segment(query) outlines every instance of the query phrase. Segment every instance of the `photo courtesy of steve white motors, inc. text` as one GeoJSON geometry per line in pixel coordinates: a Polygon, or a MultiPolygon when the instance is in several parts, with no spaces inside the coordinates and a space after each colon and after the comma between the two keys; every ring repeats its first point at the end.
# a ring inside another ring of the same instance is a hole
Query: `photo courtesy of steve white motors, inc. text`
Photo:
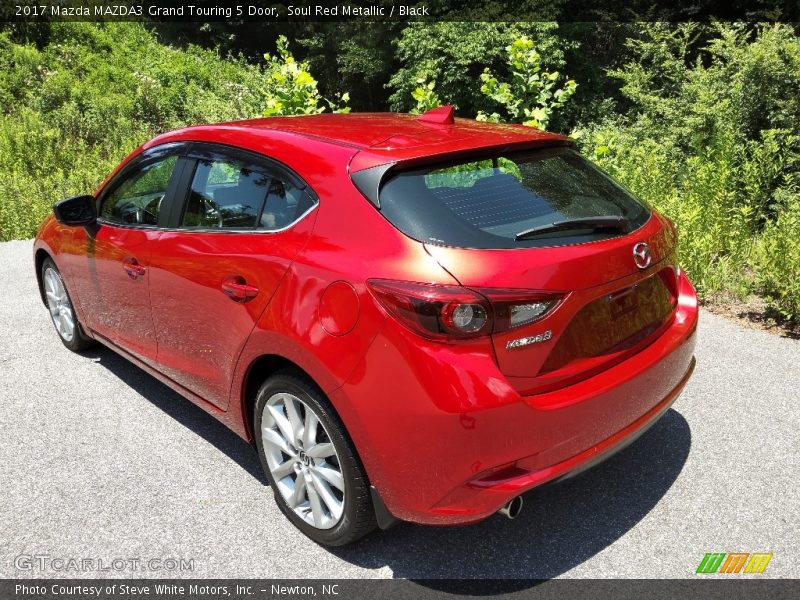
{"type": "Polygon", "coordinates": [[[168,583],[138,584],[134,583],[84,584],[61,583],[55,584],[19,584],[15,584],[15,597],[73,596],[105,598],[117,596],[130,597],[145,596],[183,596],[188,595],[194,598],[204,596],[216,598],[229,596],[238,597],[253,595],[257,593],[268,594],[275,596],[336,596],[340,594],[340,585],[335,583],[321,584],[304,584],[290,585],[274,583],[258,585],[236,584],[228,585],[191,583],[183,584],[168,583]]]}
{"type": "Polygon", "coordinates": [[[326,4],[275,6],[264,6],[248,4],[228,5],[214,5],[176,4],[163,5],[158,3],[133,5],[115,4],[93,4],[89,6],[63,6],[59,4],[38,3],[28,5],[18,4],[14,6],[15,17],[107,18],[112,17],[143,17],[166,18],[170,17],[201,18],[223,18],[246,17],[276,18],[295,17],[335,18],[362,17],[370,18],[383,17],[429,17],[428,5],[415,5],[395,4],[388,6],[354,6],[346,4],[326,4]]]}

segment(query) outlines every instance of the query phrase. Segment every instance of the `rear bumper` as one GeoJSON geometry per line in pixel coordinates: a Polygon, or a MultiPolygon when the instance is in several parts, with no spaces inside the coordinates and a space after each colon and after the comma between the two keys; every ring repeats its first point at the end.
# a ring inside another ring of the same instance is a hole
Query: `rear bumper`
{"type": "Polygon", "coordinates": [[[460,511],[459,507],[468,506],[486,516],[490,515],[512,498],[541,485],[570,478],[601,463],[634,442],[662,417],[678,397],[691,375],[696,361],[692,360],[689,369],[680,383],[670,394],[650,410],[628,426],[606,439],[574,456],[555,464],[539,469],[526,469],[524,460],[518,461],[516,465],[470,481],[466,488],[457,490],[448,496],[434,511],[460,511]],[[471,492],[473,487],[478,493],[471,492]]]}
{"type": "Polygon", "coordinates": [[[478,521],[494,513],[510,499],[537,486],[573,475],[603,460],[632,442],[663,415],[681,392],[692,372],[698,310],[696,294],[687,279],[682,275],[677,311],[668,329],[659,338],[636,355],[592,377],[565,388],[533,396],[522,396],[499,371],[487,347],[424,343],[390,319],[349,381],[331,395],[358,449],[371,480],[390,513],[400,519],[427,524],[452,524],[478,521]]]}

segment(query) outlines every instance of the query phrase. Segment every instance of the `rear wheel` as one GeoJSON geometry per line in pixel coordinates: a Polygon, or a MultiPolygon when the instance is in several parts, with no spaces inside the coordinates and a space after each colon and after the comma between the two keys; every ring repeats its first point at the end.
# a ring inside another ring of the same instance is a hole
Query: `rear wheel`
{"type": "Polygon", "coordinates": [[[63,344],[69,349],[77,352],[93,346],[94,342],[83,333],[64,283],[62,276],[52,260],[48,258],[42,263],[42,281],[46,302],[55,328],[63,344]]]}
{"type": "Polygon", "coordinates": [[[259,457],[280,508],[293,524],[314,541],[325,545],[338,546],[352,542],[373,530],[376,526],[367,477],[341,422],[325,396],[304,376],[289,369],[270,377],[260,388],[255,405],[254,423],[259,457]]]}

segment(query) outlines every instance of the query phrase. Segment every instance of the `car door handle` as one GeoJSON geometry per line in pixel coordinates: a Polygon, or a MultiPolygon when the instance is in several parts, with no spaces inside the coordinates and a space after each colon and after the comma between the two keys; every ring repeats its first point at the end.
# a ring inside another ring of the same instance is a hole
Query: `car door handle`
{"type": "Polygon", "coordinates": [[[134,258],[126,258],[123,262],[123,267],[126,272],[130,278],[134,280],[146,274],[146,268],[138,263],[138,261],[134,258]]]}
{"type": "Polygon", "coordinates": [[[259,288],[248,284],[243,277],[234,275],[229,277],[224,280],[221,286],[222,291],[233,301],[241,303],[247,302],[256,297],[259,292],[259,288]]]}

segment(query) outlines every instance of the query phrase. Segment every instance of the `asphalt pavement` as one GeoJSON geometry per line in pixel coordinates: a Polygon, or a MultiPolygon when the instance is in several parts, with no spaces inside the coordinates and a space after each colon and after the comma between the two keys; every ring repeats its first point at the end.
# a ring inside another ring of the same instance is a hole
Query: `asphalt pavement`
{"type": "Polygon", "coordinates": [[[762,577],[800,577],[800,341],[745,327],[706,312],[702,312],[694,377],[672,409],[640,439],[614,458],[574,479],[527,494],[523,513],[514,522],[497,515],[474,526],[439,528],[403,524],[345,548],[331,550],[316,545],[293,528],[277,509],[253,449],[207,414],[110,350],[100,349],[78,356],[61,345],[35,287],[30,241],[0,243],[0,577],[77,577],[82,576],[315,578],[528,578],[559,577],[691,578],[706,552],[768,552],[774,555],[762,577]]]}

